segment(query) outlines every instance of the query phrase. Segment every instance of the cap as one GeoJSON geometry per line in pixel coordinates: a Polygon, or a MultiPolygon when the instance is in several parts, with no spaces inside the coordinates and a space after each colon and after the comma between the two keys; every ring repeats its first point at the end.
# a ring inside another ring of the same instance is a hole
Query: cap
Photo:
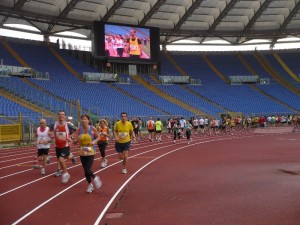
{"type": "Polygon", "coordinates": [[[69,120],[70,120],[74,119],[71,117],[66,118],[69,120]]]}

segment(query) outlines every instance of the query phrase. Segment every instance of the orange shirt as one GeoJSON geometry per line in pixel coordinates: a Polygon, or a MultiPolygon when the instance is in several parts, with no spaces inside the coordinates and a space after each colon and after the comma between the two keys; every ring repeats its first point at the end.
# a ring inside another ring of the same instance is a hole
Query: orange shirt
{"type": "Polygon", "coordinates": [[[103,132],[107,134],[108,134],[108,128],[107,127],[101,128],[99,125],[98,129],[100,137],[100,141],[103,142],[107,142],[108,140],[108,136],[102,134],[103,132]]]}

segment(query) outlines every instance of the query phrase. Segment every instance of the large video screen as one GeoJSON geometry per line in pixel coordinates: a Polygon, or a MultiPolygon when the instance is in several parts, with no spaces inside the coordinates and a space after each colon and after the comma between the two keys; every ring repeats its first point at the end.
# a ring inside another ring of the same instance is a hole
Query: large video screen
{"type": "Polygon", "coordinates": [[[93,51],[94,57],[105,58],[109,60],[126,61],[138,61],[142,62],[149,61],[155,62],[159,60],[159,32],[158,28],[148,27],[140,27],[136,26],[106,23],[95,21],[93,24],[92,34],[93,36],[93,51]]]}

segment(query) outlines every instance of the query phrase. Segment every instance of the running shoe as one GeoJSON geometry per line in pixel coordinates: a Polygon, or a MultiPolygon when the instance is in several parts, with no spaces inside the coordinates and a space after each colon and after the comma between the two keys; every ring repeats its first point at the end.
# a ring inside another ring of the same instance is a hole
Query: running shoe
{"type": "Polygon", "coordinates": [[[127,174],[127,169],[125,168],[122,169],[122,174],[127,174]]]}
{"type": "Polygon", "coordinates": [[[62,183],[67,183],[68,182],[70,178],[70,174],[67,172],[63,174],[62,175],[62,183]]]}
{"type": "Polygon", "coordinates": [[[91,193],[94,189],[93,184],[89,184],[89,185],[86,191],[87,193],[91,193]]]}
{"type": "Polygon", "coordinates": [[[173,144],[176,144],[176,141],[174,139],[173,144]]]}
{"type": "Polygon", "coordinates": [[[50,164],[51,162],[51,158],[50,154],[47,158],[47,164],[50,164]]]}
{"type": "Polygon", "coordinates": [[[33,165],[33,169],[40,169],[40,165],[33,165]]]}
{"type": "Polygon", "coordinates": [[[101,187],[102,186],[102,182],[99,177],[100,176],[95,176],[94,180],[95,186],[97,189],[101,187]]]}
{"type": "Polygon", "coordinates": [[[101,164],[101,167],[104,168],[107,166],[107,162],[109,162],[105,159],[104,159],[101,164]]]}
{"type": "Polygon", "coordinates": [[[61,170],[57,170],[54,174],[54,177],[58,177],[62,175],[62,171],[61,170]]]}
{"type": "Polygon", "coordinates": [[[45,175],[45,168],[41,168],[41,175],[45,175]]]}

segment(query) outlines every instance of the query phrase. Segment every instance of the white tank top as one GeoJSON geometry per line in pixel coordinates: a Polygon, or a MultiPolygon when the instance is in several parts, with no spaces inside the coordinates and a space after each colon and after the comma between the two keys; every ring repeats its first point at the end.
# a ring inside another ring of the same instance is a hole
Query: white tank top
{"type": "Polygon", "coordinates": [[[50,143],[44,144],[39,144],[40,140],[45,140],[49,141],[50,140],[49,133],[49,127],[46,127],[44,131],[42,132],[39,126],[37,129],[37,145],[38,149],[45,149],[50,148],[50,143]]]}

